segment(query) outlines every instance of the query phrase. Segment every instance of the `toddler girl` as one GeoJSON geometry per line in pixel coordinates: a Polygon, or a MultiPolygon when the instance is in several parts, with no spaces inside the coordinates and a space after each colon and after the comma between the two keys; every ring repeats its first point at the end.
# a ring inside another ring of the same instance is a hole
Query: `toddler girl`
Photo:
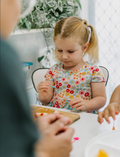
{"type": "Polygon", "coordinates": [[[96,111],[104,106],[106,102],[105,80],[101,71],[99,67],[94,63],[98,62],[98,39],[95,30],[93,26],[87,24],[87,21],[82,19],[78,17],[74,16],[62,19],[56,23],[54,30],[55,53],[55,57],[58,63],[52,66],[48,71],[45,76],[46,80],[45,82],[43,81],[38,85],[37,89],[39,93],[39,99],[43,104],[59,108],[66,108],[71,110],[80,111],[96,112],[96,111]],[[87,53],[91,62],[85,62],[83,58],[87,53]],[[54,88],[50,87],[49,85],[56,87],[54,88]]]}

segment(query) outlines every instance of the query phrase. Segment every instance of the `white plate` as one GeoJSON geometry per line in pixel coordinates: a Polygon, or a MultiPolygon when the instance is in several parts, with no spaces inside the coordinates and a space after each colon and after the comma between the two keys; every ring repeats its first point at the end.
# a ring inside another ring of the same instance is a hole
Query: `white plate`
{"type": "Polygon", "coordinates": [[[101,148],[103,150],[108,154],[109,157],[120,157],[120,130],[116,131],[115,129],[113,132],[105,133],[98,136],[91,140],[87,145],[85,149],[85,157],[97,157],[97,154],[101,148]]]}

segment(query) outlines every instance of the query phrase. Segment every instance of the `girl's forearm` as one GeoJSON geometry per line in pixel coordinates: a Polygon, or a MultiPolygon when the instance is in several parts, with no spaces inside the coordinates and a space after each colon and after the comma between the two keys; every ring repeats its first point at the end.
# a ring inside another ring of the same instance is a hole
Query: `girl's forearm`
{"type": "Polygon", "coordinates": [[[86,104],[86,111],[93,111],[97,110],[101,108],[105,105],[106,101],[106,98],[104,97],[99,96],[97,97],[96,97],[92,99],[87,101],[86,104]]]}

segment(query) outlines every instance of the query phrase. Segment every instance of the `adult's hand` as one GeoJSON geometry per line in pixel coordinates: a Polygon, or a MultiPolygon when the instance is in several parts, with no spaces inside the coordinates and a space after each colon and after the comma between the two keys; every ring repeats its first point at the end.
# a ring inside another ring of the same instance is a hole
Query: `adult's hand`
{"type": "Polygon", "coordinates": [[[35,151],[36,157],[69,157],[69,154],[72,149],[72,145],[71,140],[74,132],[73,128],[68,127],[67,124],[71,123],[71,120],[68,118],[58,114],[52,114],[38,118],[38,123],[37,121],[39,132],[40,130],[40,139],[35,145],[35,151]]]}

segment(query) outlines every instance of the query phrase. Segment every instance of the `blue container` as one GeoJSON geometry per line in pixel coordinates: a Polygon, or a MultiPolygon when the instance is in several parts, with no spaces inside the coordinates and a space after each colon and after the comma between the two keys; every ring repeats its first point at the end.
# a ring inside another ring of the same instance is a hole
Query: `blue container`
{"type": "Polygon", "coordinates": [[[30,66],[34,64],[31,62],[22,62],[22,67],[30,66]]]}
{"type": "Polygon", "coordinates": [[[32,65],[34,64],[31,62],[22,62],[22,66],[25,78],[27,77],[27,73],[30,68],[31,64],[32,65]]]}

